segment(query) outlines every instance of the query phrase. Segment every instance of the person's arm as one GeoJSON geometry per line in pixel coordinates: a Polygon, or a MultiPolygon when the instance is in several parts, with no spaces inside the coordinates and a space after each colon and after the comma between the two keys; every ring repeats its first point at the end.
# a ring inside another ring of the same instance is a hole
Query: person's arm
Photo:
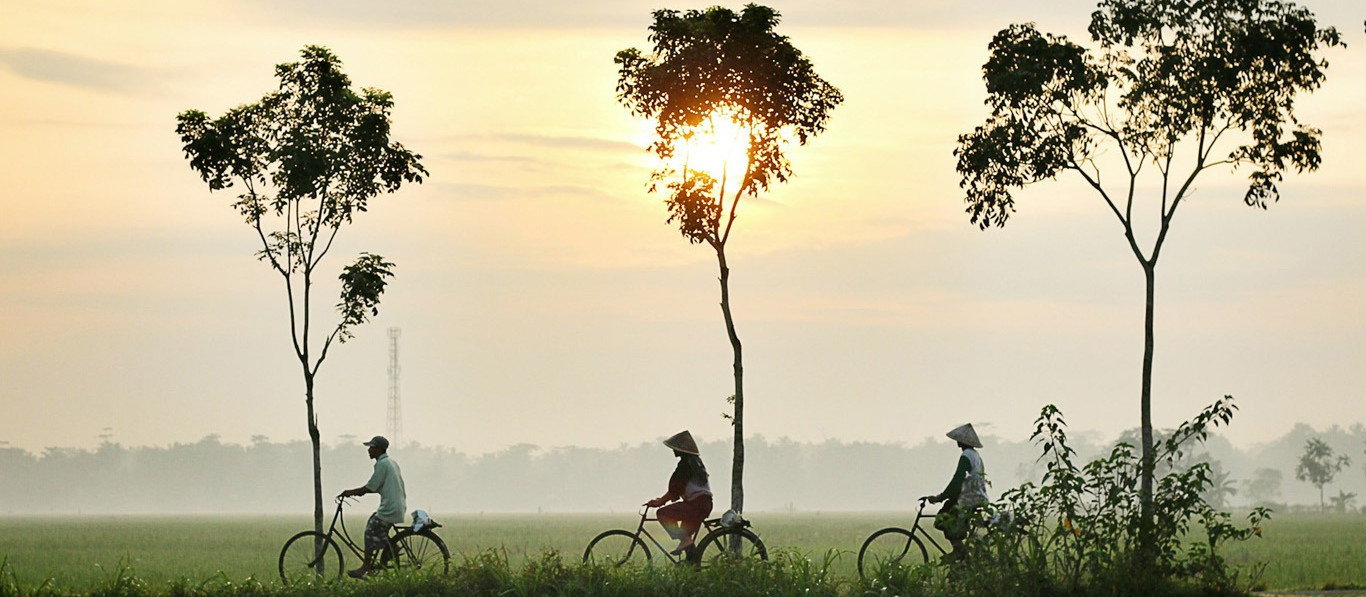
{"type": "Polygon", "coordinates": [[[931,503],[938,503],[950,499],[956,499],[961,493],[962,483],[966,476],[971,470],[971,463],[966,455],[960,455],[956,471],[945,489],[939,494],[928,498],[931,503]]]}
{"type": "Polygon", "coordinates": [[[373,492],[367,486],[362,486],[357,488],[345,490],[340,493],[338,497],[357,497],[373,492]]]}
{"type": "Polygon", "coordinates": [[[365,485],[352,489],[345,490],[337,497],[356,497],[371,493],[377,493],[383,486],[386,478],[387,468],[381,466],[377,463],[371,477],[365,485]]]}
{"type": "Polygon", "coordinates": [[[687,472],[681,464],[671,476],[667,492],[659,497],[650,500],[644,504],[651,507],[658,507],[681,498],[686,487],[687,479],[687,472]]]}

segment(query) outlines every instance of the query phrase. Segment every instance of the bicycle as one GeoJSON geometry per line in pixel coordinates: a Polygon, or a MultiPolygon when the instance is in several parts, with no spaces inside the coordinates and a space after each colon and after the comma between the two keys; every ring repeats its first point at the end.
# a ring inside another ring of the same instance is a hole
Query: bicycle
{"type": "Polygon", "coordinates": [[[876,531],[867,538],[859,550],[857,564],[860,577],[866,578],[870,574],[876,572],[879,566],[900,565],[911,563],[925,563],[929,561],[929,553],[925,545],[926,541],[939,552],[940,556],[949,554],[919,522],[923,519],[933,519],[938,513],[925,514],[924,510],[928,500],[925,496],[919,499],[919,507],[911,529],[896,527],[889,527],[876,531]],[[918,553],[919,562],[902,562],[909,557],[914,559],[918,553]]]}
{"type": "MultiPolygon", "coordinates": [[[[286,541],[279,555],[279,571],[282,581],[287,585],[303,582],[325,581],[341,577],[344,570],[342,553],[338,545],[338,538],[359,560],[364,558],[363,545],[358,545],[350,536],[342,514],[347,498],[338,497],[336,510],[328,530],[324,533],[312,530],[299,532],[286,541]]],[[[441,525],[432,520],[418,531],[407,525],[396,525],[391,529],[388,545],[380,551],[377,570],[430,570],[445,575],[449,570],[450,555],[444,541],[432,531],[441,525]]]]}
{"type": "Polygon", "coordinates": [[[749,521],[735,517],[734,521],[725,516],[703,521],[703,528],[698,532],[705,534],[694,547],[687,550],[681,557],[675,555],[655,538],[646,528],[646,522],[657,522],[658,518],[649,517],[651,506],[642,507],[639,524],[634,532],[622,529],[607,530],[595,537],[586,548],[583,557],[584,564],[603,564],[618,567],[629,564],[640,565],[650,565],[653,554],[645,542],[646,538],[673,564],[689,563],[700,566],[711,565],[721,560],[737,558],[768,560],[767,550],[761,539],[751,530],[749,521]]]}

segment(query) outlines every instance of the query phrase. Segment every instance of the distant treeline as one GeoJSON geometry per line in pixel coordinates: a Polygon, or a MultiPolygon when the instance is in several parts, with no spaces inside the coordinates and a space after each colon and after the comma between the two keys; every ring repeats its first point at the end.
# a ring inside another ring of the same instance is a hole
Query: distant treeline
{"type": "MultiPolygon", "coordinates": [[[[110,441],[93,450],[49,448],[37,455],[17,448],[0,448],[0,512],[7,515],[112,514],[303,513],[311,511],[311,459],[307,442],[231,444],[211,435],[198,442],[160,447],[127,447],[110,441]]],[[[476,457],[447,448],[409,444],[394,447],[390,454],[401,466],[408,487],[409,507],[439,512],[632,512],[642,501],[661,494],[676,461],[668,450],[653,441],[610,449],[518,445],[476,457]]],[[[903,510],[913,508],[916,496],[940,492],[956,464],[957,450],[947,439],[914,445],[831,441],[814,444],[756,437],[746,442],[746,504],[749,511],[794,509],[809,511],[903,510]]],[[[1262,502],[1318,505],[1317,488],[1295,479],[1295,466],[1309,437],[1318,437],[1353,461],[1325,490],[1330,496],[1342,491],[1358,493],[1357,507],[1366,502],[1366,428],[1315,430],[1301,423],[1278,440],[1242,451],[1216,435],[1194,457],[1210,460],[1224,477],[1225,504],[1249,504],[1248,483],[1260,468],[1279,471],[1281,481],[1269,490],[1264,483],[1256,492],[1262,502]]],[[[983,454],[994,495],[1041,475],[1038,449],[1029,443],[985,437],[983,454]]],[[[322,454],[325,495],[365,483],[372,465],[359,443],[325,446],[322,454]]],[[[705,441],[700,448],[712,478],[718,513],[729,503],[730,443],[705,441]]],[[[1073,446],[1085,460],[1108,452],[1113,442],[1085,436],[1072,438],[1073,446]]]]}

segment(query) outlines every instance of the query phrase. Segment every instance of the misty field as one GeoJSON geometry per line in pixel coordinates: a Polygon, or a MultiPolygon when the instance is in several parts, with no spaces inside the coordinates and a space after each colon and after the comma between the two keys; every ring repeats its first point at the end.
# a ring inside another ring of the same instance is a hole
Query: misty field
{"type": "MultiPolygon", "coordinates": [[[[53,586],[72,591],[111,583],[123,570],[154,586],[177,580],[196,582],[219,580],[239,582],[251,576],[267,584],[277,584],[276,559],[284,539],[310,525],[304,517],[124,517],[0,518],[0,558],[8,559],[8,568],[20,586],[35,587],[50,579],[53,586]]],[[[1264,538],[1230,546],[1226,553],[1231,564],[1243,566],[1266,562],[1262,582],[1267,589],[1316,589],[1325,587],[1366,586],[1366,515],[1279,514],[1264,526],[1264,538]]],[[[638,516],[627,512],[613,515],[571,515],[555,514],[443,516],[441,533],[457,561],[497,550],[504,552],[513,568],[555,550],[567,561],[577,562],[587,542],[598,532],[611,528],[634,528],[638,516]]],[[[752,522],[771,552],[796,553],[820,563],[830,556],[834,576],[853,577],[855,553],[866,535],[882,527],[907,524],[908,513],[757,513],[752,522]]],[[[349,517],[349,528],[360,530],[364,517],[349,517]]],[[[348,555],[347,566],[356,565],[348,555]]]]}

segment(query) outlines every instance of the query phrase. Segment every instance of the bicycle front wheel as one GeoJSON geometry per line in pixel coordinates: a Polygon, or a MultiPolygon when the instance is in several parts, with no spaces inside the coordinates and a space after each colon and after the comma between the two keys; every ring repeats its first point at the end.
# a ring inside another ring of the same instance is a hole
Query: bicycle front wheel
{"type": "Polygon", "coordinates": [[[928,554],[921,540],[905,528],[891,527],[882,529],[872,534],[864,543],[859,551],[857,563],[860,576],[864,578],[877,574],[881,570],[896,566],[907,566],[925,563],[928,559],[928,554]]]}
{"type": "Polygon", "coordinates": [[[729,560],[744,559],[755,559],[764,561],[768,559],[766,547],[756,534],[746,528],[730,528],[713,532],[706,536],[689,559],[705,567],[729,560]]]}
{"type": "Polygon", "coordinates": [[[290,538],[284,545],[279,556],[279,571],[283,584],[289,585],[324,582],[340,578],[342,571],[342,557],[338,546],[328,535],[314,531],[303,531],[290,538]]]}
{"type": "Polygon", "coordinates": [[[429,531],[414,532],[410,529],[398,533],[392,541],[398,569],[422,571],[438,574],[445,574],[449,572],[450,555],[447,547],[442,539],[429,531]]]}
{"type": "Polygon", "coordinates": [[[618,529],[603,532],[593,539],[584,552],[583,563],[591,565],[602,565],[619,567],[625,565],[645,565],[650,563],[651,554],[645,543],[634,533],[618,529]]]}

